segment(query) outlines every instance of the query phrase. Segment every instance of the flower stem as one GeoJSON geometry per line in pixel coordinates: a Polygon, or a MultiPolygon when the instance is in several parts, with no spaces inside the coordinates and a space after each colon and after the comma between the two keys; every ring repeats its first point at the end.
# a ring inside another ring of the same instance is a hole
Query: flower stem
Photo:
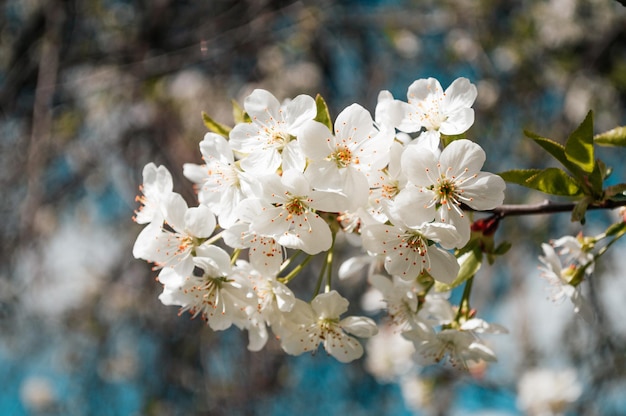
{"type": "Polygon", "coordinates": [[[466,320],[468,318],[470,311],[470,298],[471,292],[474,276],[472,276],[466,281],[464,289],[455,320],[460,323],[459,321],[463,316],[466,320]]]}
{"type": "Polygon", "coordinates": [[[299,274],[302,270],[311,260],[314,256],[309,254],[306,258],[285,276],[277,279],[279,281],[286,284],[290,282],[295,276],[299,274]]]}
{"type": "Polygon", "coordinates": [[[329,292],[331,289],[332,265],[333,261],[333,256],[335,240],[335,233],[333,233],[331,246],[326,253],[326,257],[318,278],[316,286],[313,297],[314,298],[320,293],[322,282],[326,276],[325,292],[329,292]]]}

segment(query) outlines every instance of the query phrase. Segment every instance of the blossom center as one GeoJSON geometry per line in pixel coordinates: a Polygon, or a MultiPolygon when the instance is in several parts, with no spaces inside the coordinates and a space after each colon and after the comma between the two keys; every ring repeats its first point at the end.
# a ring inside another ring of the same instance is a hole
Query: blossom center
{"type": "Polygon", "coordinates": [[[331,154],[330,159],[336,162],[338,168],[344,168],[352,163],[352,154],[351,150],[346,147],[339,147],[336,151],[331,154]]]}
{"type": "Polygon", "coordinates": [[[297,198],[294,198],[287,202],[284,207],[290,215],[294,215],[299,216],[303,215],[306,211],[307,210],[307,206],[301,199],[297,198]]]}

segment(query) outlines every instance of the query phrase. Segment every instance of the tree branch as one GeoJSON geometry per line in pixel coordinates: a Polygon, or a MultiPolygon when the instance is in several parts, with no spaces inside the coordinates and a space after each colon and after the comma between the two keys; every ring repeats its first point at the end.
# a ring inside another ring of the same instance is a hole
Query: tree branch
{"type": "MultiPolygon", "coordinates": [[[[491,213],[498,218],[503,218],[509,216],[536,215],[543,214],[548,214],[564,212],[570,212],[576,207],[576,202],[560,203],[547,200],[537,204],[503,205],[492,210],[480,211],[479,212],[491,213]]],[[[603,202],[589,205],[588,210],[607,209],[612,209],[623,206],[626,206],[626,200],[618,201],[608,200],[603,202]]]]}

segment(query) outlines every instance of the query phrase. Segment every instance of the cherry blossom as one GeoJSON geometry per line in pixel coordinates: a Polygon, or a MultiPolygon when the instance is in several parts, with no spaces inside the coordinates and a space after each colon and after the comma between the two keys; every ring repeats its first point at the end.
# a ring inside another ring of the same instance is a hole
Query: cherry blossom
{"type": "Polygon", "coordinates": [[[413,279],[425,272],[431,275],[435,280],[450,284],[456,277],[459,269],[459,265],[454,255],[447,251],[458,244],[458,234],[453,226],[446,224],[425,222],[417,226],[376,224],[365,226],[362,232],[363,245],[370,253],[385,255],[385,269],[392,275],[397,275],[405,279],[413,279]]]}
{"type": "Polygon", "coordinates": [[[455,135],[463,133],[471,127],[474,121],[474,112],[471,107],[476,99],[477,93],[476,87],[466,78],[457,78],[444,92],[438,80],[432,78],[415,80],[409,87],[407,94],[408,103],[404,103],[404,114],[398,126],[399,130],[407,132],[416,132],[423,128],[429,131],[434,131],[449,135],[455,135]]]}
{"type": "Polygon", "coordinates": [[[469,361],[479,362],[480,360],[489,362],[497,361],[495,353],[480,340],[473,331],[460,329],[446,328],[436,333],[432,327],[420,322],[411,330],[403,333],[404,338],[413,341],[416,351],[416,359],[419,364],[426,365],[439,362],[447,357],[454,366],[459,365],[467,370],[469,361]]]}
{"type": "Polygon", "coordinates": [[[347,363],[361,357],[363,353],[363,348],[359,341],[349,334],[362,338],[367,338],[376,334],[378,330],[374,321],[370,318],[358,316],[350,316],[340,320],[340,316],[347,311],[349,302],[334,290],[317,296],[310,304],[298,299],[291,312],[285,315],[285,320],[277,331],[283,348],[288,354],[299,355],[305,352],[315,352],[320,344],[324,345],[325,351],[341,362],[347,363]]]}
{"type": "Polygon", "coordinates": [[[182,274],[173,269],[164,269],[159,276],[159,281],[164,285],[164,289],[159,298],[163,304],[181,306],[181,313],[189,311],[193,317],[200,315],[213,330],[225,330],[233,324],[243,329],[249,325],[248,315],[245,310],[248,305],[256,309],[257,301],[256,296],[249,282],[237,274],[232,273],[229,255],[221,248],[214,246],[205,246],[198,249],[198,256],[194,258],[194,264],[202,273],[182,274]]]}
{"type": "Polygon", "coordinates": [[[366,205],[371,181],[376,182],[378,171],[387,165],[389,158],[388,150],[393,138],[391,132],[385,130],[380,132],[374,127],[374,123],[369,112],[358,104],[352,104],[339,114],[334,124],[334,134],[324,125],[316,121],[310,121],[304,124],[299,140],[304,153],[310,161],[306,171],[306,175],[314,189],[324,191],[336,193],[342,195],[347,205],[340,210],[353,210],[366,205]]]}
{"type": "Polygon", "coordinates": [[[449,223],[455,226],[460,236],[457,247],[465,245],[470,237],[470,221],[460,205],[464,204],[476,210],[490,210],[503,203],[505,183],[502,178],[494,174],[480,171],[486,158],[485,153],[479,145],[468,140],[462,139],[451,142],[438,157],[429,150],[418,145],[408,146],[402,155],[402,167],[410,184],[397,195],[394,205],[397,214],[404,221],[411,226],[437,218],[443,223],[449,223]],[[415,210],[416,205],[424,209],[415,210]]]}
{"type": "Polygon", "coordinates": [[[286,247],[300,249],[309,254],[315,254],[329,249],[332,243],[332,235],[328,224],[314,210],[332,211],[336,204],[335,198],[330,194],[312,190],[309,183],[302,173],[295,171],[287,171],[280,177],[273,175],[263,179],[263,197],[260,202],[263,206],[261,213],[252,219],[251,230],[263,236],[269,236],[275,238],[279,244],[286,247]]]}
{"type": "Polygon", "coordinates": [[[139,196],[135,199],[143,205],[135,212],[134,220],[139,224],[158,223],[162,223],[163,219],[163,215],[161,201],[173,191],[173,185],[172,176],[165,166],[161,166],[157,167],[154,163],[147,163],[143,169],[143,185],[139,187],[143,195],[139,196]]]}
{"type": "Polygon", "coordinates": [[[191,273],[194,267],[192,255],[193,251],[204,242],[204,240],[213,234],[216,224],[215,217],[210,209],[203,205],[196,207],[188,208],[182,196],[176,193],[171,193],[166,196],[162,202],[162,207],[166,223],[165,227],[154,223],[144,228],[137,238],[133,248],[133,255],[153,263],[159,268],[174,267],[179,274],[186,275],[191,273]]]}
{"type": "Polygon", "coordinates": [[[255,195],[260,186],[253,176],[241,170],[236,162],[229,142],[223,137],[214,133],[207,133],[200,144],[200,148],[205,165],[186,163],[183,167],[183,174],[198,186],[198,198],[200,203],[208,206],[218,217],[219,224],[226,229],[236,221],[235,209],[242,200],[255,195]]]}
{"type": "Polygon", "coordinates": [[[251,119],[251,123],[239,123],[231,131],[229,135],[232,148],[245,156],[241,161],[241,166],[243,170],[257,174],[265,174],[274,173],[280,167],[284,170],[294,169],[303,172],[306,163],[305,158],[300,148],[300,142],[295,140],[304,122],[313,119],[317,113],[315,101],[312,97],[305,95],[300,95],[292,100],[282,104],[268,91],[256,88],[244,101],[244,109],[251,119]]]}
{"type": "Polygon", "coordinates": [[[574,264],[568,267],[564,268],[559,257],[551,245],[542,243],[543,256],[539,256],[539,260],[544,266],[540,268],[542,277],[547,280],[550,285],[551,299],[556,302],[560,302],[566,297],[570,299],[574,306],[574,311],[582,317],[586,322],[594,322],[594,314],[588,302],[581,293],[581,288],[580,284],[574,286],[569,283],[570,278],[574,275],[578,266],[574,264]]]}

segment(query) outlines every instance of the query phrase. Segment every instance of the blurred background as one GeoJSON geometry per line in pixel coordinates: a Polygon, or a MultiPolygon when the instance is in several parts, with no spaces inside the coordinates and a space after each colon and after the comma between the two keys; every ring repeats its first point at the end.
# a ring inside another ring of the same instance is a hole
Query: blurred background
{"type": "MultiPolygon", "coordinates": [[[[604,257],[586,290],[599,319],[592,327],[574,316],[572,305],[549,302],[538,268],[539,243],[582,230],[566,215],[507,219],[496,238],[513,242],[513,251],[477,275],[473,303],[482,318],[505,325],[511,333],[487,338],[500,362],[468,373],[445,366],[413,369],[401,375],[375,351],[354,364],[342,365],[324,353],[289,358],[274,341],[259,353],[248,353],[246,335],[236,330],[214,333],[200,320],[191,320],[157,301],[161,290],[149,265],[132,257],[131,247],[141,228],[132,221],[143,166],[150,161],[167,166],[174,176],[175,190],[195,205],[193,187],[182,175],[183,162],[201,163],[198,144],[206,131],[200,116],[202,110],[224,124],[232,124],[231,98],[240,101],[255,88],[265,88],[281,99],[303,93],[324,95],[334,116],[354,101],[373,111],[379,90],[388,89],[401,100],[413,79],[434,76],[445,86],[461,75],[477,84],[476,122],[467,135],[486,148],[486,171],[540,167],[549,162],[531,141],[523,138],[524,127],[562,142],[593,108],[596,133],[626,123],[626,8],[615,0],[342,0],[198,0],[7,0],[0,2],[0,236],[0,415],[509,415],[540,414],[527,403],[528,379],[537,391],[555,389],[553,414],[626,415],[626,282],[624,245],[613,247],[613,257],[604,257]]],[[[618,217],[612,212],[592,212],[584,231],[593,235],[618,217]]],[[[546,197],[511,186],[507,192],[507,203],[538,202],[546,197]]],[[[625,182],[623,159],[604,149],[599,156],[615,167],[615,181],[625,182]]],[[[357,301],[367,285],[359,279],[340,283],[357,301]]]]}

